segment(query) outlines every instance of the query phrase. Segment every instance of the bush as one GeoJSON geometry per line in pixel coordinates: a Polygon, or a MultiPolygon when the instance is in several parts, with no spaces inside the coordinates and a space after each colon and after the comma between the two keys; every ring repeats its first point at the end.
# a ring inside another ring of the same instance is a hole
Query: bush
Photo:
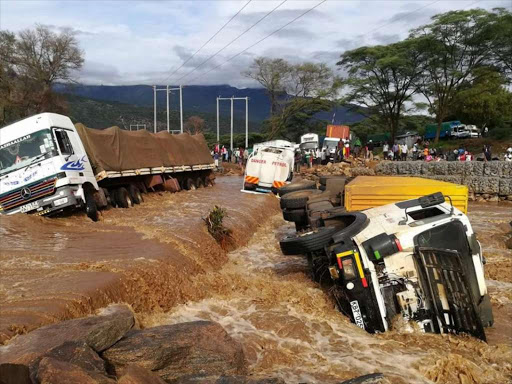
{"type": "Polygon", "coordinates": [[[208,231],[217,242],[224,248],[227,244],[231,237],[231,230],[225,227],[223,223],[224,218],[227,217],[227,213],[225,209],[220,207],[216,205],[209,213],[207,217],[203,219],[207,226],[208,231]]]}

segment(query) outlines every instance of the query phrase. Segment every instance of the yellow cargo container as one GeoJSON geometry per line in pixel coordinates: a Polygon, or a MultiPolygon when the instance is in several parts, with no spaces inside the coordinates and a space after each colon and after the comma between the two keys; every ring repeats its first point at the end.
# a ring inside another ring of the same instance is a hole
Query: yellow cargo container
{"type": "MultiPolygon", "coordinates": [[[[359,176],[345,186],[345,207],[347,211],[357,211],[411,199],[438,192],[442,192],[444,196],[449,196],[452,200],[454,206],[463,212],[467,214],[468,202],[468,190],[467,186],[460,185],[446,182],[415,177],[383,176],[359,176]]],[[[449,202],[448,197],[445,201],[449,202]]]]}

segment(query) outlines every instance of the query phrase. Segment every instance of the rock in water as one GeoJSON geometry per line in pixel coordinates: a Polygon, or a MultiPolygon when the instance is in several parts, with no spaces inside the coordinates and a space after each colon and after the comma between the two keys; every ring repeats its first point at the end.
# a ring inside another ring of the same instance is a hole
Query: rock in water
{"type": "Polygon", "coordinates": [[[85,384],[114,384],[115,381],[95,372],[87,371],[73,364],[55,359],[50,357],[44,357],[40,362],[36,377],[37,382],[43,384],[57,384],[62,383],[85,384]]]}
{"type": "Polygon", "coordinates": [[[0,372],[7,370],[11,372],[8,383],[29,383],[30,379],[27,375],[29,365],[33,365],[47,353],[51,350],[69,341],[82,341],[94,350],[100,352],[109,347],[122,338],[125,333],[134,326],[134,315],[127,305],[111,305],[102,311],[100,315],[66,321],[39,328],[26,335],[20,336],[7,345],[0,347],[0,372]],[[18,365],[25,366],[26,368],[17,367],[18,365]]]}
{"type": "Polygon", "coordinates": [[[173,382],[175,384],[285,384],[284,380],[279,378],[275,378],[239,376],[223,376],[225,375],[208,376],[198,375],[200,376],[185,377],[173,382]]]}
{"type": "Polygon", "coordinates": [[[175,380],[183,376],[198,375],[244,374],[246,370],[246,363],[241,345],[230,337],[219,324],[208,321],[196,321],[185,323],[162,326],[141,330],[133,330],[127,333],[125,337],[113,346],[104,352],[102,357],[118,371],[130,364],[136,364],[156,373],[163,379],[167,381],[175,380]]]}
{"type": "Polygon", "coordinates": [[[73,342],[66,342],[45,354],[44,357],[48,357],[75,365],[87,371],[95,372],[99,374],[106,375],[106,370],[105,361],[99,357],[97,353],[84,342],[73,342]]]}
{"type": "Polygon", "coordinates": [[[118,384],[167,384],[161,378],[152,372],[146,369],[136,365],[129,365],[121,370],[118,381],[118,384]]]}

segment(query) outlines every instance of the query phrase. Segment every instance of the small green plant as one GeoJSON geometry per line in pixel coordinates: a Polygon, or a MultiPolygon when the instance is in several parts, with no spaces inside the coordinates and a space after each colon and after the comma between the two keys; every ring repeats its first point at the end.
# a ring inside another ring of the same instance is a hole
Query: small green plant
{"type": "Polygon", "coordinates": [[[209,213],[207,217],[203,219],[207,225],[208,231],[221,246],[225,246],[227,242],[231,236],[231,230],[225,227],[223,223],[224,218],[227,217],[227,213],[225,209],[216,205],[209,213]]]}

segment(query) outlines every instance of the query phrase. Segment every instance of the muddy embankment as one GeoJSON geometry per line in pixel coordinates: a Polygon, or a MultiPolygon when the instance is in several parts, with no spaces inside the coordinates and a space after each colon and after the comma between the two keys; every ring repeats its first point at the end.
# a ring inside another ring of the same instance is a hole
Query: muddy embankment
{"type": "Polygon", "coordinates": [[[259,225],[278,210],[277,200],[270,196],[257,196],[240,193],[241,178],[225,177],[218,180],[214,187],[176,194],[156,193],[145,195],[146,202],[131,209],[113,209],[103,212],[100,222],[94,223],[81,214],[58,218],[43,218],[21,215],[1,217],[0,236],[0,343],[4,343],[17,334],[23,334],[43,325],[86,315],[111,303],[122,302],[130,304],[136,313],[150,313],[167,311],[177,304],[196,299],[202,295],[192,283],[193,276],[220,268],[227,260],[227,254],[209,235],[202,219],[215,204],[227,208],[226,226],[232,229],[233,247],[245,244],[259,225]]]}

